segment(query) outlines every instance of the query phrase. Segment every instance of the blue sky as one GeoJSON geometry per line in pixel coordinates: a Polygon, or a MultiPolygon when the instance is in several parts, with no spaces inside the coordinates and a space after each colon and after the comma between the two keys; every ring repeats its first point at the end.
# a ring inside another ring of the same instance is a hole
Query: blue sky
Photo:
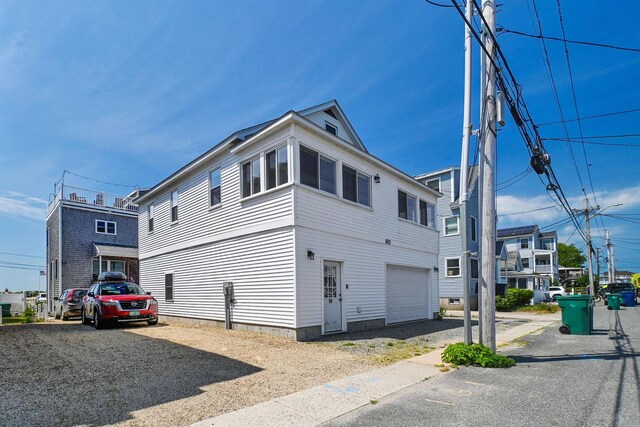
{"type": "MultiPolygon", "coordinates": [[[[2,1],[0,7],[0,261],[44,265],[46,208],[50,193],[63,170],[109,182],[150,187],[237,129],[332,99],[338,100],[370,152],[409,173],[417,174],[459,163],[462,120],[463,24],[454,9],[434,7],[423,1],[270,1],[93,1],[2,1]]],[[[592,224],[595,245],[600,247],[606,226],[616,246],[616,267],[640,272],[640,234],[638,224],[640,208],[639,147],[584,145],[572,145],[580,178],[565,142],[546,142],[561,186],[574,208],[582,207],[581,179],[592,204],[625,203],[604,212],[627,217],[601,217],[592,224]],[[593,192],[586,171],[588,162],[593,192]]],[[[637,79],[640,54],[571,44],[569,50],[578,109],[582,117],[640,108],[640,86],[637,79]]],[[[613,9],[604,2],[561,2],[567,38],[640,48],[636,22],[640,7],[634,1],[613,9]]],[[[538,40],[503,33],[498,40],[519,83],[533,119],[540,124],[560,119],[538,40]]],[[[534,223],[544,226],[565,218],[533,172],[498,192],[499,228],[534,223]],[[539,208],[548,208],[525,214],[507,215],[539,208]]],[[[499,132],[497,182],[503,183],[527,170],[529,158],[512,120],[499,132]]],[[[546,42],[564,119],[576,118],[563,43],[546,42]]],[[[583,136],[638,134],[639,112],[581,121],[583,136]]],[[[538,33],[532,0],[503,3],[496,19],[499,26],[528,33],[538,33]]],[[[1,267],[0,287],[13,290],[38,288],[38,272],[1,267]]],[[[556,1],[537,1],[544,35],[562,36],[556,1]]],[[[562,125],[540,126],[542,137],[565,137],[562,125]]],[[[569,226],[557,229],[561,240],[584,246],[569,226]]],[[[75,178],[74,184],[118,192],[123,190],[75,178]]],[[[593,142],[640,144],[640,138],[598,140],[593,142]]],[[[566,124],[569,137],[580,135],[576,121],[566,124]]]]}

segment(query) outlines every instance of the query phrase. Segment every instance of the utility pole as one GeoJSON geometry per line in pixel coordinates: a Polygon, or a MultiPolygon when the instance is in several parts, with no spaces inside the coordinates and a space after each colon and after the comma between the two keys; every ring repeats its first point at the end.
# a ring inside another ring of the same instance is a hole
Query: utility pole
{"type": "Polygon", "coordinates": [[[584,198],[585,206],[584,213],[585,217],[586,231],[587,241],[588,261],[588,265],[589,285],[592,295],[595,289],[594,286],[593,273],[592,256],[593,250],[591,237],[590,230],[590,215],[589,217],[590,210],[587,197],[584,198]]]}
{"type": "MultiPolygon", "coordinates": [[[[481,211],[482,224],[481,253],[482,257],[481,270],[479,275],[480,283],[482,315],[482,332],[481,337],[482,343],[495,352],[496,349],[495,314],[495,260],[496,226],[495,179],[497,127],[496,123],[496,70],[493,64],[495,46],[491,36],[485,36],[484,42],[486,50],[491,56],[484,59],[485,70],[483,79],[486,83],[484,105],[486,106],[484,114],[485,119],[484,130],[482,137],[484,142],[480,160],[480,169],[482,190],[481,211]]],[[[495,35],[495,0],[482,0],[482,13],[487,26],[484,31],[495,35]]]]}
{"type": "Polygon", "coordinates": [[[613,246],[611,243],[608,230],[605,230],[605,235],[607,252],[608,260],[608,279],[609,283],[614,283],[615,275],[613,260],[613,246]]]}
{"type": "Polygon", "coordinates": [[[595,248],[596,254],[596,271],[597,271],[596,275],[598,278],[597,289],[593,289],[593,295],[596,296],[598,292],[600,283],[600,248],[595,248]]]}
{"type": "MultiPolygon", "coordinates": [[[[465,24],[465,58],[464,91],[463,125],[462,148],[460,174],[460,227],[462,260],[461,271],[463,288],[464,308],[464,340],[465,344],[470,344],[472,340],[470,296],[468,233],[467,229],[468,173],[469,167],[468,163],[469,151],[469,143],[472,130],[471,115],[472,64],[472,36],[471,29],[465,24]]],[[[466,18],[468,22],[472,22],[473,18],[473,5],[471,1],[467,0],[466,9],[466,18]]]]}

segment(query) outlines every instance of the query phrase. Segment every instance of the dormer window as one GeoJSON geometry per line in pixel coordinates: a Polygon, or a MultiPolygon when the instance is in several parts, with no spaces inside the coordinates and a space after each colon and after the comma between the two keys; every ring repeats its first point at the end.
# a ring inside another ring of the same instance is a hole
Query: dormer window
{"type": "Polygon", "coordinates": [[[338,131],[337,127],[327,122],[325,122],[325,129],[330,133],[336,136],[338,135],[338,131]]]}

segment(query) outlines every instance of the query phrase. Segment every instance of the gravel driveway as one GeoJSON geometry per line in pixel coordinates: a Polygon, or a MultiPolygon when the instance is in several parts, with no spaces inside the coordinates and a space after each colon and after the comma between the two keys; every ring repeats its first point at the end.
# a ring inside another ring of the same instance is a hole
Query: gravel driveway
{"type": "MultiPolygon", "coordinates": [[[[462,319],[447,319],[400,325],[377,330],[331,336],[314,343],[301,343],[282,338],[245,331],[227,331],[221,328],[163,324],[153,327],[130,325],[99,331],[75,322],[56,321],[45,324],[12,325],[0,326],[0,426],[101,425],[109,424],[133,426],[177,426],[186,425],[370,369],[376,364],[386,364],[427,352],[447,341],[461,340],[462,319]]],[[[498,321],[498,330],[517,325],[523,321],[498,321]]]]}

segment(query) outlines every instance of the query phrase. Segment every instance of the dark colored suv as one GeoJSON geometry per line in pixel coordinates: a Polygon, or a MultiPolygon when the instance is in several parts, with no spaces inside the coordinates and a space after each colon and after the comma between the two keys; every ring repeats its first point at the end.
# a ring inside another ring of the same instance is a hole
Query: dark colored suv
{"type": "MultiPolygon", "coordinates": [[[[614,294],[618,294],[623,291],[632,291],[636,294],[635,303],[638,304],[638,295],[634,286],[632,283],[618,283],[614,283],[602,285],[605,295],[614,294]]],[[[609,304],[605,297],[605,305],[609,304]]]]}
{"type": "Polygon", "coordinates": [[[96,329],[102,329],[108,325],[120,322],[138,322],[145,321],[150,325],[158,324],[158,308],[157,301],[151,296],[150,292],[146,292],[137,284],[127,282],[125,274],[117,272],[102,272],[98,278],[98,282],[92,285],[84,297],[81,313],[83,325],[88,325],[92,323],[96,329]]]}
{"type": "Polygon", "coordinates": [[[83,302],[83,297],[87,294],[87,289],[82,289],[72,288],[64,291],[59,297],[55,297],[54,310],[55,319],[69,320],[69,317],[80,316],[83,302]]]}

